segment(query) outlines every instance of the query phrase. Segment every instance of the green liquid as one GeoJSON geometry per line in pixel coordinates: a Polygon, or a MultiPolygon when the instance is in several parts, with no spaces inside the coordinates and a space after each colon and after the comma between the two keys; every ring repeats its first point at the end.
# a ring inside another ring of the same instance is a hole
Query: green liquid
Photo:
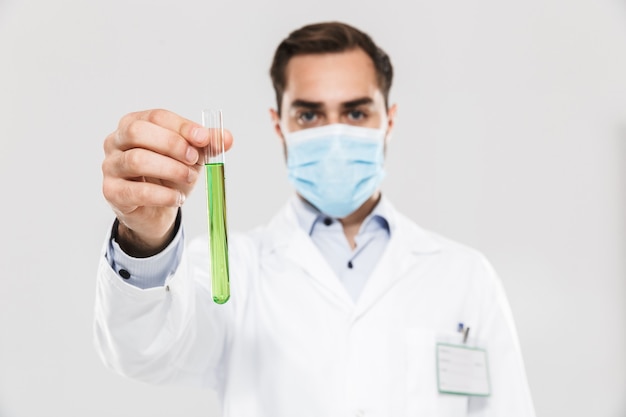
{"type": "Polygon", "coordinates": [[[213,300],[219,304],[224,304],[230,297],[228,252],[226,218],[225,192],[224,179],[224,163],[211,163],[205,164],[206,172],[206,184],[207,188],[209,244],[211,263],[211,270],[212,290],[213,300]]]}

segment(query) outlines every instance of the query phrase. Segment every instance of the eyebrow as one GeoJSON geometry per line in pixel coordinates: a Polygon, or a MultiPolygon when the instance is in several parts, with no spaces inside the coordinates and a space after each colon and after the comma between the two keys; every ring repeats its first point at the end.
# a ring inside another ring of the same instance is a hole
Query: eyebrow
{"type": "MultiPolygon", "coordinates": [[[[323,107],[323,102],[314,102],[300,99],[296,99],[291,103],[291,107],[299,107],[308,109],[313,110],[317,110],[323,107]]],[[[368,105],[373,103],[373,99],[369,97],[364,97],[348,101],[340,104],[342,108],[354,108],[363,105],[368,105]]]]}
{"type": "Polygon", "coordinates": [[[364,105],[368,105],[373,103],[373,99],[369,97],[365,97],[361,98],[342,103],[342,107],[345,108],[351,108],[358,107],[364,105]]]}
{"type": "Polygon", "coordinates": [[[314,102],[298,99],[297,99],[292,102],[290,107],[300,107],[309,109],[314,110],[320,109],[323,106],[321,102],[314,102]]]}

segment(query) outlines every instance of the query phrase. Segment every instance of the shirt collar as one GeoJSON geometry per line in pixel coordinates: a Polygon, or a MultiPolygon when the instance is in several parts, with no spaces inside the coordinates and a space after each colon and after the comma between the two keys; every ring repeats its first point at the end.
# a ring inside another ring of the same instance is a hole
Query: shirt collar
{"type": "MultiPolygon", "coordinates": [[[[322,213],[309,203],[295,194],[291,199],[290,203],[295,213],[298,222],[300,226],[309,236],[313,234],[316,226],[328,219],[336,220],[322,213]]],[[[376,228],[381,228],[385,230],[391,235],[393,228],[394,230],[393,218],[390,214],[391,207],[387,199],[382,195],[378,203],[370,214],[365,218],[361,227],[361,231],[371,227],[376,228]]]]}

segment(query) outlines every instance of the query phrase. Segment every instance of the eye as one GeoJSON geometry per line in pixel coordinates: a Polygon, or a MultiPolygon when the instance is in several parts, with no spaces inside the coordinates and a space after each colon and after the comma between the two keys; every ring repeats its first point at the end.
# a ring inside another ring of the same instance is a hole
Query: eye
{"type": "Polygon", "coordinates": [[[311,111],[305,111],[301,113],[300,113],[297,118],[299,123],[304,124],[309,124],[315,122],[317,119],[317,115],[315,112],[311,111]]]}
{"type": "Polygon", "coordinates": [[[356,122],[365,120],[367,116],[363,111],[359,110],[350,110],[347,114],[348,119],[351,121],[356,122]]]}

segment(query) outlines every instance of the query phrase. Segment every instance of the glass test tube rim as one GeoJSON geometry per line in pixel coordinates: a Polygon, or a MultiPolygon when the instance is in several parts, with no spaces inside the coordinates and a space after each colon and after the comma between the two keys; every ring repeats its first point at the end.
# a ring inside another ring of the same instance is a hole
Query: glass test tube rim
{"type": "Polygon", "coordinates": [[[225,163],[224,140],[223,120],[222,109],[202,109],[202,125],[209,130],[209,141],[204,150],[204,164],[225,163]]]}

